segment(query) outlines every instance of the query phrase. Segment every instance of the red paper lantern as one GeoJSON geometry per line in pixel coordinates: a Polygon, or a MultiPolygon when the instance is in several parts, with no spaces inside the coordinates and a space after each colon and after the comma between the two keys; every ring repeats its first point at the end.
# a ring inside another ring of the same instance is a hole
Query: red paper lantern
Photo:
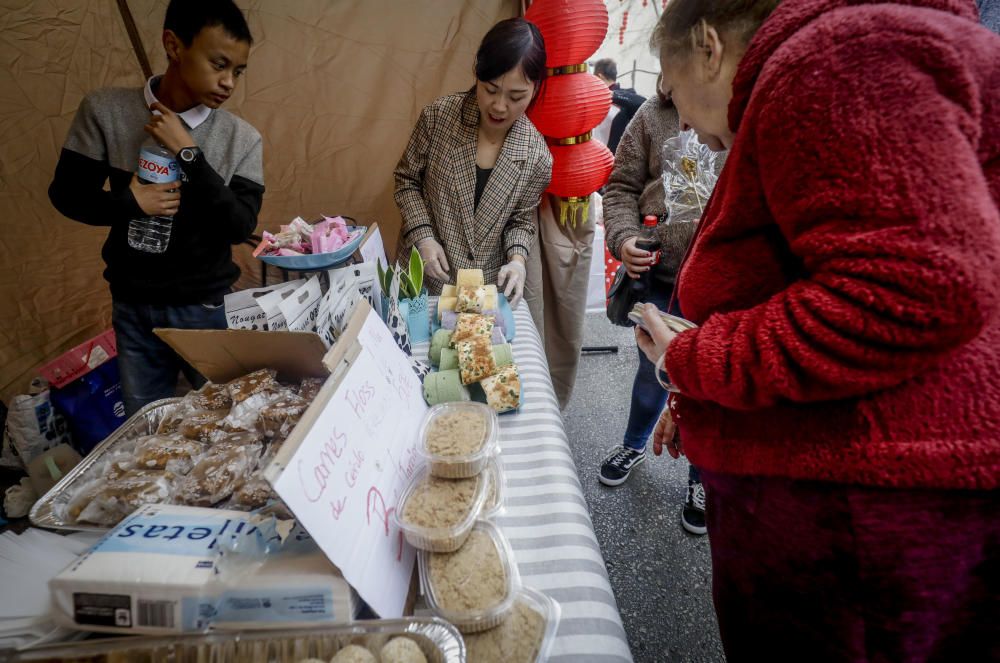
{"type": "Polygon", "coordinates": [[[536,25],[544,38],[547,57],[546,64],[550,69],[583,63],[600,47],[606,37],[608,28],[608,15],[603,0],[536,0],[525,14],[525,18],[536,25]]]}
{"type": "Polygon", "coordinates": [[[565,198],[585,197],[601,188],[608,180],[614,164],[614,156],[602,142],[591,140],[571,145],[549,145],[553,157],[552,176],[547,192],[565,198]]]}
{"type": "Polygon", "coordinates": [[[563,138],[581,135],[597,126],[606,116],[611,103],[611,90],[599,79],[588,72],[550,77],[546,80],[544,90],[528,113],[529,118],[542,135],[556,138],[563,138]]]}

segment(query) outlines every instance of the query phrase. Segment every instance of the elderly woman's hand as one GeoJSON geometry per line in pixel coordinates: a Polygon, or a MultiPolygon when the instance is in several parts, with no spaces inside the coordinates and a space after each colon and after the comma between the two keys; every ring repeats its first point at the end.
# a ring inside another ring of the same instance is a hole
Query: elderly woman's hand
{"type": "Polygon", "coordinates": [[[653,449],[654,455],[660,456],[665,446],[671,458],[677,459],[683,454],[683,450],[677,430],[675,422],[673,420],[668,404],[663,410],[655,426],[653,434],[653,449]]]}
{"type": "Polygon", "coordinates": [[[654,366],[664,354],[670,343],[677,334],[669,329],[660,316],[659,310],[655,305],[647,303],[643,309],[643,321],[642,326],[637,326],[635,330],[636,339],[639,347],[654,366]]]}

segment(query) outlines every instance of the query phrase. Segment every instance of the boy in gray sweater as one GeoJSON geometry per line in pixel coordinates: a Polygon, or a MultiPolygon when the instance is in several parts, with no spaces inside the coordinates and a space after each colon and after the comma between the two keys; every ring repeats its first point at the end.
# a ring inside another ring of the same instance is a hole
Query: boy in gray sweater
{"type": "Polygon", "coordinates": [[[81,102],[60,156],[48,196],[63,215],[85,224],[110,228],[102,252],[113,301],[112,322],[116,333],[119,365],[128,415],[152,401],[174,395],[179,370],[197,387],[205,380],[152,333],[155,327],[226,328],[223,298],[240,274],[232,260],[231,245],[245,241],[255,229],[264,191],[261,137],[250,124],[218,108],[229,98],[246,67],[252,38],[244,16],[231,0],[171,0],[165,15],[163,42],[169,62],[165,74],[151,78],[143,88],[112,88],[93,91],[81,102]],[[151,137],[173,155],[181,172],[181,182],[142,184],[136,176],[140,147],[151,137]],[[172,217],[166,250],[155,253],[128,238],[130,222],[146,217],[172,217]]]}

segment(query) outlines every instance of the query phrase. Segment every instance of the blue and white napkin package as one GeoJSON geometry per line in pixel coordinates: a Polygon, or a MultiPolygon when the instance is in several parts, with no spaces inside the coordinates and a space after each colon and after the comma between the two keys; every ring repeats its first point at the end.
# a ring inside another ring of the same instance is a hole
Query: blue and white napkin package
{"type": "Polygon", "coordinates": [[[147,505],[137,510],[101,539],[95,546],[49,582],[53,608],[59,622],[73,628],[90,631],[160,634],[248,628],[292,628],[350,623],[360,602],[352,588],[302,528],[283,527],[274,519],[244,512],[170,505],[147,505]]]}

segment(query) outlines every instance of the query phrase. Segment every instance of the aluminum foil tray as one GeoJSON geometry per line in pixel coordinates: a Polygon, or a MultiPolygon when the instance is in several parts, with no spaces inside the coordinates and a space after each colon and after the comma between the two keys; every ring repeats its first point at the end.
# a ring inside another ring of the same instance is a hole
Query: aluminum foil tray
{"type": "Polygon", "coordinates": [[[393,620],[366,620],[347,625],[315,629],[219,632],[199,635],[175,636],[130,636],[47,646],[20,652],[13,661],[55,662],[60,661],[85,661],[89,663],[118,663],[131,662],[154,663],[296,663],[310,658],[328,661],[339,649],[351,643],[364,646],[377,655],[384,643],[396,636],[405,635],[418,643],[430,663],[465,663],[466,655],[464,641],[455,627],[441,619],[430,617],[415,617],[393,620]]]}
{"type": "Polygon", "coordinates": [[[66,506],[74,493],[78,485],[82,484],[90,470],[120,445],[141,436],[154,433],[163,417],[172,410],[176,403],[180,402],[182,398],[169,398],[150,403],[138,411],[113,433],[92,450],[85,458],[43,496],[35,504],[29,514],[30,521],[36,526],[51,529],[75,531],[108,531],[112,528],[81,523],[67,522],[58,515],[61,506],[66,506]]]}

